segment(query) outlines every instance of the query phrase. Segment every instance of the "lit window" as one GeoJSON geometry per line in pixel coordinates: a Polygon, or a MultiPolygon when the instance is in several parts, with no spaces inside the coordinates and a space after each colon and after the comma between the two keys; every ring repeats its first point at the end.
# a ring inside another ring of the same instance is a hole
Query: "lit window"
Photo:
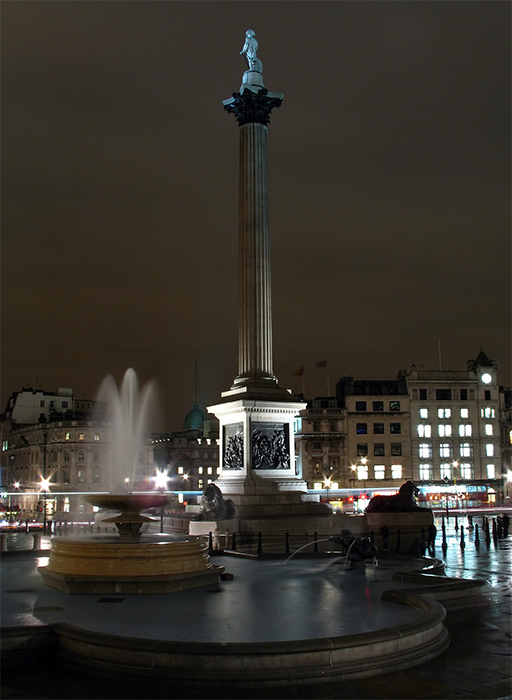
{"type": "Polygon", "coordinates": [[[512,428],[509,432],[509,444],[511,444],[512,446],[512,428]]]}
{"type": "Polygon", "coordinates": [[[491,424],[486,424],[485,427],[485,434],[491,436],[493,435],[493,425],[491,424]]]}
{"type": "Polygon", "coordinates": [[[357,478],[360,480],[367,480],[368,478],[368,465],[358,465],[357,468],[357,478]]]}
{"type": "Polygon", "coordinates": [[[85,434],[83,433],[79,433],[79,440],[83,441],[84,439],[85,441],[85,434]]]}
{"type": "Polygon", "coordinates": [[[390,401],[389,404],[389,410],[392,411],[400,411],[400,402],[398,401],[390,401]]]}
{"type": "Polygon", "coordinates": [[[439,454],[441,458],[447,458],[451,457],[451,447],[450,443],[441,443],[439,446],[439,454]]]}
{"type": "Polygon", "coordinates": [[[322,483],[320,482],[314,482],[313,487],[316,490],[321,490],[322,488],[322,483]]]}
{"type": "Polygon", "coordinates": [[[460,417],[463,418],[469,418],[469,409],[467,408],[461,408],[460,411],[460,417]]]}
{"type": "Polygon", "coordinates": [[[472,434],[472,425],[470,424],[460,424],[459,427],[459,436],[464,437],[470,437],[472,434]]]}
{"type": "Polygon", "coordinates": [[[450,425],[439,424],[438,427],[438,433],[439,437],[450,437],[452,434],[452,426],[450,425]]]}
{"type": "Polygon", "coordinates": [[[495,465],[493,464],[487,464],[487,478],[492,479],[496,478],[495,477],[495,465]]]}
{"type": "Polygon", "coordinates": [[[493,457],[494,455],[494,444],[492,443],[487,443],[485,446],[486,456],[489,457],[493,457]]]}
{"type": "Polygon", "coordinates": [[[440,475],[441,479],[450,478],[451,476],[451,464],[449,463],[441,463],[440,466],[440,475]]]}
{"type": "Polygon", "coordinates": [[[427,463],[420,463],[419,466],[419,475],[421,480],[423,481],[427,481],[432,479],[432,468],[431,464],[427,463]]]}
{"type": "Polygon", "coordinates": [[[216,472],[218,474],[222,473],[221,472],[221,467],[217,467],[216,472]]]}
{"type": "Polygon", "coordinates": [[[421,419],[428,419],[428,408],[420,408],[419,410],[419,414],[421,419]]]}
{"type": "Polygon", "coordinates": [[[402,465],[398,465],[394,464],[396,465],[391,465],[391,475],[393,479],[401,479],[402,477],[402,465]]]}
{"type": "Polygon", "coordinates": [[[213,469],[212,467],[208,467],[207,472],[209,474],[213,474],[213,469]]]}
{"type": "Polygon", "coordinates": [[[461,443],[459,448],[461,457],[471,457],[472,455],[472,445],[469,443],[461,443]]]}
{"type": "Polygon", "coordinates": [[[391,456],[401,456],[402,454],[402,444],[400,443],[391,443],[391,456]]]}
{"type": "Polygon", "coordinates": [[[471,464],[467,463],[462,463],[459,465],[460,471],[460,477],[463,479],[471,479],[472,477],[472,471],[471,464]]]}
{"type": "Polygon", "coordinates": [[[451,418],[451,409],[449,408],[439,408],[438,411],[438,418],[442,419],[446,419],[451,418]]]}
{"type": "Polygon", "coordinates": [[[69,513],[70,511],[70,504],[69,497],[65,497],[64,499],[63,508],[63,512],[69,513]]]}
{"type": "Polygon", "coordinates": [[[179,466],[177,470],[177,473],[181,475],[184,474],[184,468],[181,466],[179,466]]]}
{"type": "Polygon", "coordinates": [[[99,441],[100,439],[100,435],[97,433],[95,433],[94,436],[94,441],[99,441]]]}
{"type": "Polygon", "coordinates": [[[430,438],[431,436],[431,425],[427,424],[419,424],[417,427],[418,432],[418,436],[421,437],[430,438]]]}
{"type": "Polygon", "coordinates": [[[494,418],[495,416],[495,408],[486,407],[481,409],[481,416],[487,418],[494,418]]]}
{"type": "MultiPolygon", "coordinates": [[[[70,484],[70,472],[68,468],[62,470],[62,477],[63,483],[67,485],[70,484]]],[[[68,499],[67,499],[68,501],[70,500],[68,499]]]]}
{"type": "Polygon", "coordinates": [[[367,424],[365,423],[357,423],[356,426],[356,432],[359,434],[366,434],[367,432],[367,424]]]}
{"type": "Polygon", "coordinates": [[[384,479],[385,477],[385,465],[375,465],[374,468],[374,473],[375,479],[384,479]]]}
{"type": "Polygon", "coordinates": [[[202,466],[198,468],[198,474],[203,474],[203,468],[202,466]]]}
{"type": "Polygon", "coordinates": [[[68,441],[70,440],[70,433],[68,432],[66,432],[65,436],[65,440],[68,441]]]}
{"type": "Polygon", "coordinates": [[[432,456],[432,448],[431,444],[427,443],[420,443],[419,448],[419,455],[420,459],[430,459],[432,456]]]}
{"type": "Polygon", "coordinates": [[[203,479],[199,479],[198,482],[198,488],[201,489],[203,488],[204,483],[203,479]]]}
{"type": "Polygon", "coordinates": [[[78,472],[78,483],[81,484],[85,483],[85,470],[81,469],[79,469],[78,472]]]}

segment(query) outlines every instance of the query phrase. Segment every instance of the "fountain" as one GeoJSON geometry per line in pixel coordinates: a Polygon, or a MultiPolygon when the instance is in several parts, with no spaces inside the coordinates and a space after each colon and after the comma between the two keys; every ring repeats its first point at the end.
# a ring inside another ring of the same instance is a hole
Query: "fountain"
{"type": "Polygon", "coordinates": [[[53,538],[48,566],[38,568],[45,584],[68,593],[165,593],[218,583],[223,567],[214,566],[210,561],[207,537],[142,534],[143,525],[155,519],[143,513],[151,508],[162,508],[170,502],[170,497],[161,491],[133,492],[140,446],[145,433],[154,395],[153,384],[146,384],[140,392],[137,377],[132,368],[125,373],[120,392],[111,376],[104,380],[98,397],[99,401],[107,403],[112,430],[110,446],[112,471],[110,475],[111,489],[108,493],[85,495],[84,500],[100,509],[114,512],[102,522],[114,523],[119,535],[68,536],[53,538]]]}

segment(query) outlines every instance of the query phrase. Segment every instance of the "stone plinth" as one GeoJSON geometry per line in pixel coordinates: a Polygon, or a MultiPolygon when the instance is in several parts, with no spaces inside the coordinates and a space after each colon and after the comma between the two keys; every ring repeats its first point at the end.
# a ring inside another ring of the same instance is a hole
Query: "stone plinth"
{"type": "Polygon", "coordinates": [[[391,551],[396,549],[397,535],[398,530],[400,531],[401,547],[402,552],[407,553],[416,540],[421,544],[423,536],[426,542],[428,535],[428,528],[433,522],[433,514],[431,510],[426,508],[416,511],[399,513],[395,512],[383,513],[369,513],[365,514],[368,534],[373,531],[375,535],[375,541],[380,549],[382,545],[382,539],[380,533],[381,527],[386,526],[389,530],[389,543],[391,551]]]}

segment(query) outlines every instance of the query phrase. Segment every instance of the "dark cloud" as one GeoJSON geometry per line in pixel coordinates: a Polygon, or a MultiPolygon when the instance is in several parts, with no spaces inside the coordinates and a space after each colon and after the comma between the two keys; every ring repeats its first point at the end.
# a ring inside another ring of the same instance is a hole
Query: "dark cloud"
{"type": "Polygon", "coordinates": [[[269,133],[269,161],[275,369],[282,384],[301,388],[292,370],[305,364],[307,393],[325,393],[325,373],[312,369],[316,359],[328,359],[332,390],[338,374],[386,378],[414,363],[436,368],[440,338],[445,368],[462,369],[481,347],[499,363],[501,382],[510,385],[510,4],[460,2],[9,2],[2,7],[2,116],[3,342],[2,403],[20,385],[37,383],[47,389],[72,385],[80,395],[91,397],[108,372],[119,378],[132,365],[144,381],[155,376],[162,386],[167,428],[176,429],[194,399],[194,361],[199,363],[199,400],[213,404],[237,373],[237,202],[238,134],[234,118],[223,113],[221,101],[239,88],[245,64],[239,54],[246,28],[256,29],[267,88],[285,93],[284,105],[272,115],[269,133]]]}

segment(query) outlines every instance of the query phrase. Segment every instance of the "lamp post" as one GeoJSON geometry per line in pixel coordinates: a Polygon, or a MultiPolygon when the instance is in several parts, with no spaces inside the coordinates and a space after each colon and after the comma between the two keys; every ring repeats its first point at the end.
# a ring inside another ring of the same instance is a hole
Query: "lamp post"
{"type": "Polygon", "coordinates": [[[330,494],[331,482],[331,478],[329,477],[324,477],[324,488],[327,489],[327,497],[328,503],[330,500],[330,494]]]}
{"type": "Polygon", "coordinates": [[[46,509],[46,492],[48,488],[49,484],[49,480],[46,479],[46,471],[47,449],[47,432],[48,431],[44,430],[43,435],[43,470],[41,484],[41,489],[43,492],[43,534],[46,535],[47,524],[46,521],[47,516],[46,509]]]}
{"type": "MultiPolygon", "coordinates": [[[[155,484],[155,488],[163,495],[167,487],[167,483],[170,478],[168,475],[168,469],[164,470],[157,470],[156,474],[153,478],[155,484]]],[[[162,504],[160,511],[160,533],[162,534],[164,531],[164,507],[162,504]]]]}

